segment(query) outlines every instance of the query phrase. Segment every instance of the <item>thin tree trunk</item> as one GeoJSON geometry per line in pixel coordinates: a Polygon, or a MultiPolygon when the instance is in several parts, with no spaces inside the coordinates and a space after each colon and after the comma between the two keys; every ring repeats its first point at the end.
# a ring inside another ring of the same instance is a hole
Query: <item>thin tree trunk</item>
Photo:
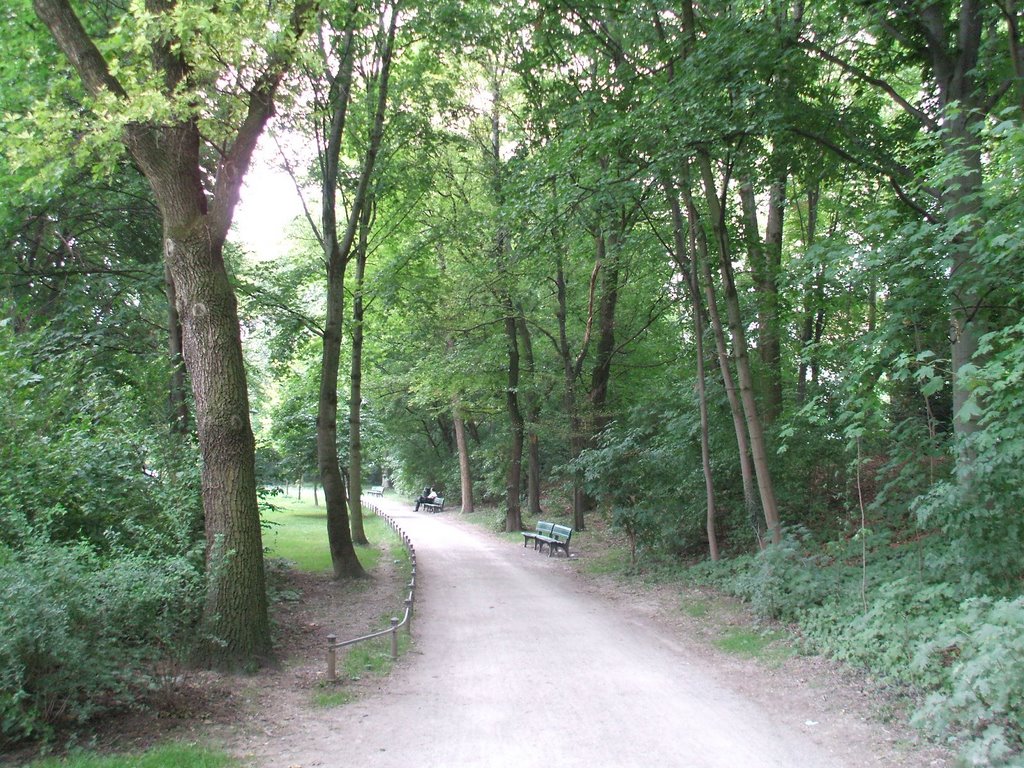
{"type": "MultiPolygon", "coordinates": [[[[823,306],[824,280],[823,270],[819,268],[815,272],[814,284],[805,288],[804,297],[803,318],[800,338],[801,348],[797,382],[796,405],[804,405],[806,398],[807,378],[811,360],[818,356],[812,344],[815,337],[815,318],[823,306]]],[[[818,206],[820,195],[820,179],[815,178],[807,192],[807,223],[804,237],[805,249],[809,250],[816,242],[818,214],[818,206]]]]}
{"type": "Polygon", "coordinates": [[[745,509],[746,514],[757,536],[759,544],[763,546],[762,514],[744,414],[733,375],[724,326],[720,316],[705,231],[692,196],[689,173],[687,168],[682,189],[687,210],[687,221],[696,238],[696,256],[700,273],[703,278],[704,292],[721,374],[729,405],[736,439],[745,509]]]}
{"type": "Polygon", "coordinates": [[[716,502],[710,452],[709,419],[707,398],[703,340],[704,332],[697,267],[696,234],[691,229],[691,259],[689,276],[690,294],[694,325],[696,361],[697,365],[696,382],[700,413],[701,431],[701,451],[706,493],[706,527],[710,559],[714,562],[719,561],[719,553],[716,529],[716,502]]]}
{"type": "Polygon", "coordinates": [[[356,556],[349,517],[346,508],[347,496],[337,452],[337,389],[342,333],[345,273],[368,195],[368,191],[383,133],[391,61],[398,14],[396,6],[392,14],[381,53],[376,107],[367,149],[343,238],[339,242],[335,211],[339,156],[349,102],[353,61],[351,28],[346,33],[345,56],[337,80],[332,89],[335,99],[335,112],[332,119],[328,147],[324,158],[323,203],[323,240],[328,272],[327,320],[324,329],[324,346],[318,424],[318,454],[328,520],[328,536],[336,578],[366,576],[356,556]]]}
{"type": "MultiPolygon", "coordinates": [[[[522,529],[522,516],[520,498],[522,483],[522,462],[524,439],[524,421],[519,403],[518,393],[520,380],[520,356],[516,323],[516,313],[510,291],[512,277],[506,231],[500,225],[495,237],[494,250],[495,264],[499,272],[508,282],[499,289],[498,300],[503,310],[508,359],[507,368],[506,407],[510,424],[510,444],[506,491],[506,513],[505,530],[510,533],[522,529]]],[[[501,149],[501,121],[502,95],[497,68],[493,74],[491,124],[489,161],[493,164],[491,181],[495,202],[500,210],[504,204],[501,149]]]]}
{"type": "Polygon", "coordinates": [[[524,424],[518,398],[520,375],[520,360],[514,311],[510,300],[506,300],[505,308],[506,312],[505,327],[508,350],[508,361],[506,399],[506,404],[510,422],[511,439],[506,496],[506,532],[515,532],[522,529],[522,517],[520,501],[520,495],[522,483],[522,462],[524,439],[524,424]]]}
{"type": "MultiPolygon", "coordinates": [[[[352,238],[347,238],[348,250],[339,241],[336,209],[339,159],[350,100],[353,60],[353,32],[351,28],[345,32],[343,55],[339,71],[331,85],[332,113],[327,135],[327,145],[321,161],[323,167],[321,216],[322,226],[322,239],[327,275],[326,315],[323,330],[316,441],[319,478],[324,494],[329,549],[335,578],[358,578],[366,575],[355,553],[347,511],[347,502],[338,451],[337,419],[338,415],[338,384],[344,311],[344,280],[352,238]]],[[[352,211],[350,219],[356,216],[359,211],[352,211]]]]}
{"type": "Polygon", "coordinates": [[[619,253],[618,236],[613,232],[607,239],[602,232],[595,237],[596,259],[601,266],[600,273],[601,294],[598,309],[598,330],[589,398],[592,409],[593,426],[592,435],[596,435],[606,427],[610,420],[606,410],[611,374],[611,368],[615,347],[615,317],[619,291],[619,253]]]}
{"type": "Polygon", "coordinates": [[[352,339],[350,378],[349,423],[349,511],[353,542],[358,545],[369,545],[364,529],[361,502],[362,464],[361,431],[362,379],[362,357],[364,334],[364,307],[363,294],[365,282],[368,231],[370,227],[372,204],[368,200],[361,213],[359,241],[356,250],[356,266],[351,335],[352,339]]]}
{"type": "Polygon", "coordinates": [[[784,176],[770,183],[766,232],[762,243],[759,227],[755,194],[751,184],[748,180],[739,184],[739,190],[745,239],[758,297],[758,352],[761,362],[760,390],[762,395],[762,417],[765,424],[773,424],[782,413],[781,345],[778,326],[778,274],[781,268],[781,262],[786,180],[784,176]]]}
{"type": "MultiPolygon", "coordinates": [[[[527,422],[529,426],[526,430],[527,474],[527,508],[530,516],[537,517],[543,515],[540,504],[540,484],[541,480],[540,465],[539,438],[536,429],[539,419],[539,400],[528,386],[524,391],[524,396],[527,422]]],[[[521,306],[517,306],[517,315],[516,319],[518,336],[522,343],[523,356],[525,360],[525,371],[532,385],[535,368],[531,336],[521,306]]]]}
{"type": "MultiPolygon", "coordinates": [[[[574,358],[569,347],[567,327],[567,290],[562,256],[560,252],[557,261],[556,285],[557,293],[557,320],[559,332],[558,347],[563,366],[563,406],[568,420],[570,457],[574,460],[586,449],[585,419],[580,415],[576,386],[588,349],[592,326],[596,282],[601,263],[596,263],[590,279],[587,318],[584,335],[579,353],[574,358]]],[[[577,530],[585,530],[585,513],[588,507],[588,498],[584,488],[582,472],[574,469],[572,476],[572,491],[573,527],[577,530]]]]}
{"type": "Polygon", "coordinates": [[[708,406],[707,401],[703,338],[704,334],[704,309],[702,305],[698,274],[698,244],[697,231],[693,221],[689,228],[689,248],[685,243],[683,218],[677,194],[671,182],[666,180],[663,186],[670,208],[673,224],[673,237],[678,266],[687,279],[687,291],[693,316],[696,350],[696,384],[701,424],[701,452],[706,494],[706,528],[711,561],[718,562],[719,556],[716,528],[716,502],[710,452],[708,406]],[[691,256],[686,259],[687,250],[691,256]]]}
{"type": "Polygon", "coordinates": [[[462,512],[467,514],[475,512],[471,466],[465,425],[461,410],[461,405],[458,397],[453,399],[452,415],[457,449],[459,458],[460,474],[461,506],[462,512]]]}
{"type": "Polygon", "coordinates": [[[753,379],[747,354],[747,347],[733,271],[724,214],[718,197],[710,160],[706,154],[699,153],[698,161],[719,253],[719,262],[738,378],[740,383],[740,400],[743,407],[753,462],[765,520],[772,542],[778,544],[781,540],[781,531],[773,484],[768,463],[766,444],[753,388],[753,379]]]}

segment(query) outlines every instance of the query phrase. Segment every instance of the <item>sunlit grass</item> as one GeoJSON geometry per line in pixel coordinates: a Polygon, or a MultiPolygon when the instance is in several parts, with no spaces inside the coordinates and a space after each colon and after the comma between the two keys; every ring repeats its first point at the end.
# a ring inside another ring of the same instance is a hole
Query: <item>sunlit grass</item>
{"type": "Polygon", "coordinates": [[[786,641],[787,637],[785,633],[777,631],[759,631],[748,628],[729,628],[713,642],[720,650],[740,656],[765,661],[771,664],[778,664],[795,653],[793,649],[786,641]]]}
{"type": "Polygon", "coordinates": [[[313,705],[319,708],[327,709],[344,706],[354,701],[355,695],[351,690],[345,689],[337,689],[333,688],[317,691],[313,697],[313,705]]]}
{"type": "Polygon", "coordinates": [[[196,746],[184,745],[167,745],[139,754],[116,756],[76,755],[60,758],[49,758],[32,762],[28,768],[228,768],[241,765],[238,761],[223,753],[196,746]]]}
{"type": "MultiPolygon", "coordinates": [[[[391,635],[386,635],[349,648],[342,662],[343,675],[347,678],[355,681],[365,676],[384,677],[389,673],[395,661],[391,657],[391,635]]],[[[410,643],[408,632],[404,628],[397,630],[398,651],[399,657],[407,651],[410,643]]],[[[378,628],[383,629],[390,627],[390,616],[381,619],[378,628]]]]}
{"type": "MultiPolygon", "coordinates": [[[[263,534],[263,540],[269,557],[282,559],[294,564],[295,569],[308,572],[326,572],[332,569],[327,533],[326,511],[322,503],[317,507],[310,498],[301,500],[287,496],[278,496],[271,500],[275,510],[263,512],[263,520],[268,525],[263,534]]],[[[364,515],[364,530],[372,545],[355,547],[360,562],[366,570],[373,570],[382,552],[375,544],[388,536],[386,524],[374,514],[364,515]]]]}
{"type": "Polygon", "coordinates": [[[684,613],[693,618],[706,618],[711,612],[711,605],[705,600],[693,600],[687,599],[682,602],[682,609],[684,613]]]}
{"type": "Polygon", "coordinates": [[[631,565],[629,552],[623,547],[609,549],[598,555],[587,558],[584,562],[584,568],[586,572],[595,575],[617,575],[626,573],[631,565]]]}

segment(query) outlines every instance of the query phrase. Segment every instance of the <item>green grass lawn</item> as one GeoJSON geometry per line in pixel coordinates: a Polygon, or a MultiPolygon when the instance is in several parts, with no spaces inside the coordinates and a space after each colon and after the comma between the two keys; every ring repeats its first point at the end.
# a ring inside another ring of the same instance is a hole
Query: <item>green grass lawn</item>
{"type": "MultiPolygon", "coordinates": [[[[272,499],[273,511],[264,511],[262,516],[265,526],[262,538],[269,557],[282,559],[294,564],[295,569],[310,572],[321,572],[330,571],[332,567],[327,537],[326,512],[323,504],[317,506],[309,499],[300,500],[289,496],[279,496],[272,499]]],[[[356,546],[357,555],[365,570],[374,569],[381,552],[373,543],[381,541],[386,535],[387,525],[375,515],[364,515],[364,529],[371,543],[369,547],[356,546]]]]}

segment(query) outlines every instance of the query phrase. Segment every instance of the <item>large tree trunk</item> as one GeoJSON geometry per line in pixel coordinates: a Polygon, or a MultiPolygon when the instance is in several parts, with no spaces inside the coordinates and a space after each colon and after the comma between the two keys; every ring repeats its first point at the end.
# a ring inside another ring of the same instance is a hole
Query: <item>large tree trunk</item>
{"type": "Polygon", "coordinates": [[[199,442],[202,455],[202,482],[209,576],[204,613],[204,636],[211,638],[199,648],[199,660],[219,666],[233,666],[268,657],[271,651],[254,462],[255,444],[249,421],[249,405],[235,298],[225,270],[221,252],[223,241],[212,238],[205,217],[198,217],[190,231],[170,223],[164,229],[175,233],[165,239],[165,257],[174,280],[183,330],[183,353],[193,386],[199,442]]]}
{"type": "Polygon", "coordinates": [[[920,18],[939,91],[943,128],[941,133],[944,152],[958,171],[942,185],[941,199],[945,221],[956,233],[951,239],[951,300],[950,327],[953,380],[953,433],[962,441],[958,456],[958,477],[968,486],[973,480],[973,453],[963,441],[979,430],[978,415],[963,409],[972,395],[968,376],[961,375],[961,370],[973,361],[978,349],[978,341],[985,331],[985,314],[981,309],[980,285],[983,278],[975,257],[977,222],[980,212],[983,175],[979,134],[985,115],[987,97],[975,71],[981,46],[984,21],[980,0],[962,0],[953,16],[944,12],[944,4],[932,4],[922,11],[920,18]],[[951,33],[946,31],[950,18],[955,20],[951,33]]]}
{"type": "Polygon", "coordinates": [[[167,321],[168,343],[168,357],[171,369],[168,393],[171,429],[178,434],[187,434],[190,428],[189,411],[186,389],[187,385],[186,372],[183,355],[183,344],[181,323],[177,307],[177,297],[173,279],[165,261],[164,268],[164,284],[168,307],[167,321]]]}

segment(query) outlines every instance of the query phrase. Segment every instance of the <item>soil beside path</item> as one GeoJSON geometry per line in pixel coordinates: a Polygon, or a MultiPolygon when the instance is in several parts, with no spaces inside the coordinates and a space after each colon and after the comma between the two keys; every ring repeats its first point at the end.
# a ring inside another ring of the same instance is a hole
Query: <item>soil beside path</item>
{"type": "Polygon", "coordinates": [[[412,648],[384,681],[364,689],[355,702],[336,708],[317,708],[310,704],[322,650],[309,649],[309,659],[294,662],[306,672],[284,674],[277,689],[264,687],[249,696],[252,718],[228,730],[213,729],[248,765],[270,768],[426,766],[685,766],[693,768],[861,768],[865,766],[946,768],[953,764],[941,749],[911,744],[912,734],[897,724],[873,722],[868,694],[830,664],[807,658],[788,659],[775,668],[713,652],[700,638],[699,620],[683,616],[669,594],[630,589],[577,575],[577,562],[544,556],[447,515],[414,514],[409,506],[387,499],[378,505],[394,517],[415,544],[418,559],[417,602],[412,648]]]}

